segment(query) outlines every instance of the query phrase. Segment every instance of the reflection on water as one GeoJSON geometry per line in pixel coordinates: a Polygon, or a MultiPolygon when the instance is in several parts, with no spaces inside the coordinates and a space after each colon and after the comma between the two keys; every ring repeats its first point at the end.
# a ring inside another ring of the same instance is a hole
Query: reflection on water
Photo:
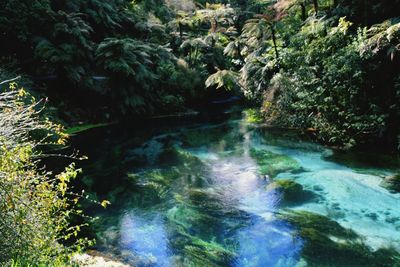
{"type": "Polygon", "coordinates": [[[140,262],[146,262],[149,264],[156,264],[160,266],[170,266],[169,260],[168,260],[171,254],[168,248],[168,240],[162,217],[160,214],[150,214],[150,218],[148,219],[135,215],[135,211],[122,216],[119,230],[121,234],[120,241],[120,245],[121,249],[125,249],[134,252],[139,258],[140,262]]]}
{"type": "Polygon", "coordinates": [[[293,231],[292,227],[283,221],[273,220],[272,218],[266,219],[265,217],[261,218],[255,217],[251,225],[240,230],[237,234],[238,240],[240,247],[238,252],[239,258],[234,266],[295,266],[298,261],[301,244],[300,240],[295,240],[293,236],[293,231]]]}
{"type": "MultiPolygon", "coordinates": [[[[96,229],[98,240],[98,249],[115,256],[133,266],[294,266],[321,265],[338,266],[336,260],[346,263],[353,262],[348,266],[390,266],[391,262],[382,262],[375,251],[385,248],[400,250],[400,195],[390,193],[379,185],[384,175],[390,174],[392,170],[370,168],[366,171],[355,170],[325,159],[332,151],[303,141],[297,137],[266,131],[240,120],[214,125],[203,125],[188,128],[176,127],[149,137],[141,143],[129,142],[130,138],[119,139],[118,134],[113,133],[113,142],[99,145],[97,149],[111,152],[97,155],[93,160],[101,163],[112,161],[100,166],[93,164],[87,168],[96,182],[92,190],[115,203],[108,210],[96,212],[100,219],[96,229]],[[291,211],[305,211],[314,213],[297,213],[294,218],[291,211]],[[360,260],[354,261],[351,255],[356,255],[360,260]],[[327,224],[330,229],[322,231],[327,224]]],[[[387,254],[380,253],[390,260],[397,259],[387,254]]]]}

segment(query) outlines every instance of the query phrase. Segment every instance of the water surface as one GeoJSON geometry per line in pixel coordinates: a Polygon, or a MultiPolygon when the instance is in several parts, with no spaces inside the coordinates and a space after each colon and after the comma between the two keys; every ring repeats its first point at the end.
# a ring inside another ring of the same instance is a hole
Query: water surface
{"type": "Polygon", "coordinates": [[[394,266],[399,258],[396,251],[400,251],[400,194],[394,194],[381,187],[382,177],[393,174],[394,168],[365,165],[356,168],[349,162],[340,163],[330,160],[334,154],[331,150],[304,140],[292,133],[265,129],[248,123],[242,118],[214,123],[184,124],[150,127],[136,125],[133,130],[111,129],[91,132],[80,137],[87,147],[82,150],[92,159],[83,167],[88,171],[82,180],[92,192],[92,197],[110,200],[113,204],[104,210],[91,207],[88,212],[100,217],[94,228],[98,242],[96,249],[134,266],[394,266]]]}

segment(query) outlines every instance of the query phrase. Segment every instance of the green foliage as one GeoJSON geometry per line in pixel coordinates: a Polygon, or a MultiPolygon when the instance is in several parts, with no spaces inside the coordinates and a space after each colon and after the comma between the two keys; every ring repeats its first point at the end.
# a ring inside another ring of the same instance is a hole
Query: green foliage
{"type": "Polygon", "coordinates": [[[261,123],[265,120],[264,119],[261,113],[258,109],[250,108],[252,109],[247,109],[242,113],[244,113],[246,122],[253,123],[261,123]]]}
{"type": "Polygon", "coordinates": [[[241,35],[230,35],[230,42],[224,45],[224,52],[231,60],[232,64],[210,76],[206,84],[221,87],[234,82],[251,101],[260,104],[266,120],[270,124],[288,127],[307,129],[314,133],[322,142],[348,148],[377,140],[393,147],[398,146],[400,127],[397,119],[400,113],[399,100],[399,75],[395,70],[399,68],[399,19],[390,17],[391,9],[400,3],[375,3],[375,9],[372,5],[363,7],[368,14],[380,14],[388,20],[365,29],[361,27],[365,14],[361,14],[359,1],[307,1],[281,0],[279,1],[249,1],[245,3],[236,2],[244,12],[235,25],[241,35]],[[239,73],[234,79],[223,79],[231,73],[239,73]],[[350,17],[358,24],[354,24],[344,16],[350,17]]]}
{"type": "Polygon", "coordinates": [[[387,55],[391,57],[389,58],[393,61],[400,51],[400,18],[393,18],[393,19],[385,21],[383,23],[372,26],[367,32],[367,37],[361,45],[361,54],[365,56],[372,56],[382,51],[386,51],[387,55]]]}
{"type": "Polygon", "coordinates": [[[310,129],[323,142],[348,148],[378,139],[392,147],[399,146],[400,131],[398,122],[400,94],[399,57],[400,46],[398,9],[400,5],[399,0],[387,1],[333,0],[199,1],[126,1],[122,0],[102,1],[98,0],[56,1],[45,0],[29,1],[4,0],[0,5],[0,28],[3,48],[0,54],[1,60],[30,74],[56,77],[71,93],[65,98],[73,100],[80,89],[89,94],[97,106],[106,106],[115,113],[132,114],[149,114],[180,111],[189,103],[197,103],[205,94],[204,83],[210,90],[223,87],[236,93],[237,89],[253,102],[261,105],[267,122],[276,125],[310,129]]]}
{"type": "Polygon", "coordinates": [[[69,136],[86,131],[92,129],[107,126],[111,125],[110,124],[104,123],[101,123],[97,124],[88,124],[75,126],[67,129],[65,129],[65,133],[69,135],[69,136]]]}
{"type": "Polygon", "coordinates": [[[84,90],[92,94],[93,102],[100,101],[104,95],[109,100],[106,104],[111,109],[118,112],[139,114],[148,113],[161,113],[165,111],[182,110],[186,101],[193,97],[201,82],[197,74],[182,64],[178,65],[177,60],[169,48],[169,36],[163,23],[172,19],[172,14],[163,1],[125,1],[121,0],[103,1],[96,0],[60,1],[52,2],[48,0],[30,1],[5,1],[1,2],[1,11],[0,27],[2,34],[2,42],[5,48],[0,54],[2,56],[15,55],[19,63],[16,67],[23,66],[24,71],[40,77],[54,77],[63,84],[58,90],[70,90],[68,97],[80,90],[84,90]],[[95,78],[99,77],[111,82],[99,84],[95,78]],[[110,90],[102,90],[107,86],[110,90]]]}
{"type": "MultiPolygon", "coordinates": [[[[289,126],[298,126],[318,129],[318,136],[326,142],[331,143],[341,142],[350,146],[356,141],[353,137],[363,133],[374,133],[383,126],[384,114],[368,114],[368,108],[374,109],[372,105],[368,107],[368,100],[363,96],[361,91],[365,77],[362,68],[362,63],[357,48],[357,44],[347,32],[350,24],[343,19],[338,26],[333,28],[325,35],[326,27],[323,21],[313,21],[310,33],[305,26],[303,32],[299,33],[296,39],[292,39],[293,44],[303,45],[310,36],[319,37],[310,41],[305,50],[298,50],[294,48],[283,55],[282,61],[290,72],[286,73],[282,72],[272,80],[272,86],[278,87],[282,94],[277,102],[279,106],[275,110],[274,115],[285,124],[289,126]]],[[[379,112],[376,106],[375,112],[379,112]]]]}
{"type": "Polygon", "coordinates": [[[72,164],[66,168],[64,172],[55,175],[38,167],[38,159],[46,156],[39,150],[45,146],[64,144],[66,136],[62,131],[62,127],[39,119],[37,109],[38,103],[33,102],[23,89],[17,90],[17,85],[13,82],[9,87],[13,90],[0,94],[0,224],[1,228],[0,249],[0,263],[17,266],[38,265],[50,265],[61,266],[69,262],[72,252],[80,250],[92,241],[77,238],[78,231],[86,225],[70,225],[71,219],[75,216],[81,216],[82,212],[76,205],[82,195],[71,193],[69,185],[80,171],[72,164]],[[62,244],[68,242],[72,245],[67,247],[62,244]]]}
{"type": "Polygon", "coordinates": [[[318,137],[327,143],[344,145],[350,147],[361,141],[379,137],[390,122],[381,101],[388,95],[379,95],[366,89],[372,74],[364,66],[365,62],[360,55],[360,47],[365,48],[365,44],[370,42],[361,31],[357,38],[349,33],[350,22],[341,19],[338,26],[330,28],[326,22],[320,20],[312,21],[302,27],[302,31],[291,39],[292,44],[283,55],[282,64],[286,67],[270,81],[273,88],[278,88],[280,95],[276,98],[272,106],[267,103],[265,110],[270,120],[289,126],[317,129],[318,137]],[[300,50],[301,46],[306,49],[300,50]]]}
{"type": "Polygon", "coordinates": [[[98,45],[96,52],[96,59],[98,64],[104,71],[108,71],[112,77],[111,84],[119,89],[110,93],[116,103],[121,103],[120,107],[123,112],[140,113],[152,113],[159,112],[156,107],[162,109],[165,103],[169,108],[181,106],[183,102],[182,97],[191,93],[187,89],[187,79],[191,77],[183,75],[191,73],[185,70],[185,66],[178,66],[179,62],[169,50],[159,45],[145,42],[129,38],[120,39],[116,38],[108,38],[98,45]]]}
{"type": "Polygon", "coordinates": [[[60,10],[55,16],[57,17],[56,22],[53,27],[50,39],[38,38],[34,53],[36,58],[41,62],[45,62],[44,66],[43,66],[48,73],[57,73],[65,75],[69,80],[75,83],[84,82],[85,76],[88,75],[89,69],[88,63],[91,60],[93,43],[90,39],[92,28],[81,18],[81,14],[68,14],[60,10]]]}
{"type": "Polygon", "coordinates": [[[216,86],[217,89],[224,87],[227,90],[232,90],[238,83],[238,74],[232,71],[226,70],[219,70],[219,71],[209,76],[205,83],[206,86],[209,87],[216,86]]]}

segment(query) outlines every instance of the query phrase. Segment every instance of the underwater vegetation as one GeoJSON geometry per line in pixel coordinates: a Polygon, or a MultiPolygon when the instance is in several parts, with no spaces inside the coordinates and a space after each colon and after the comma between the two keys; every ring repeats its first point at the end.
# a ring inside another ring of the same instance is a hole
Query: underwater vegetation
{"type": "Polygon", "coordinates": [[[298,227],[298,233],[305,241],[301,256],[312,266],[400,266],[399,253],[390,248],[385,249],[381,249],[374,251],[363,243],[362,237],[358,236],[353,230],[344,228],[338,223],[324,216],[306,211],[296,211],[286,210],[277,216],[289,222],[298,227]]]}
{"type": "Polygon", "coordinates": [[[182,266],[225,266],[236,257],[233,247],[230,249],[220,244],[216,241],[217,237],[214,229],[218,229],[218,226],[222,228],[223,226],[223,219],[212,216],[202,211],[184,204],[181,204],[170,209],[167,214],[168,222],[167,224],[170,231],[172,239],[171,245],[181,257],[182,266]]]}
{"type": "Polygon", "coordinates": [[[278,174],[284,172],[301,172],[304,170],[297,161],[290,157],[286,155],[282,155],[271,152],[266,150],[251,148],[250,153],[251,157],[254,158],[259,166],[259,170],[260,174],[264,175],[268,175],[269,177],[274,178],[278,174]]]}
{"type": "MultiPolygon", "coordinates": [[[[242,120],[220,124],[178,129],[168,134],[152,137],[141,145],[120,150],[119,157],[124,155],[128,160],[108,165],[114,174],[121,177],[110,176],[109,188],[99,198],[107,198],[113,203],[110,210],[100,213],[95,230],[98,242],[96,249],[116,256],[120,261],[136,266],[299,266],[398,266],[399,255],[395,248],[397,237],[393,234],[393,239],[381,239],[371,245],[372,236],[365,236],[365,230],[359,232],[359,215],[370,223],[369,214],[375,213],[380,217],[380,211],[371,206],[365,212],[352,218],[353,210],[348,210],[347,202],[358,199],[360,193],[369,192],[369,186],[376,186],[379,190],[372,188],[379,199],[396,203],[397,197],[378,186],[379,176],[366,175],[324,159],[328,150],[306,142],[296,142],[295,136],[286,137],[272,132],[266,132],[242,120]],[[347,184],[357,183],[359,189],[354,191],[347,184]],[[324,206],[338,208],[324,213],[324,206]],[[344,220],[350,221],[354,227],[344,224],[344,220]],[[338,188],[333,188],[331,181],[335,180],[338,188]],[[327,193],[336,193],[333,200],[327,193]],[[387,248],[381,240],[387,240],[387,248]]],[[[382,238],[387,238],[386,232],[398,227],[397,212],[393,211],[388,215],[393,221],[375,220],[376,227],[382,227],[382,238]]],[[[377,229],[373,234],[381,234],[377,229]]]]}

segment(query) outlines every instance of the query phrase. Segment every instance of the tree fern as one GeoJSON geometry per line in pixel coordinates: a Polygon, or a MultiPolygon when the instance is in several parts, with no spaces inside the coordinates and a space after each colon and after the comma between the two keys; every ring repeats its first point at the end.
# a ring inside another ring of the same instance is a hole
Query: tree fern
{"type": "Polygon", "coordinates": [[[217,72],[209,76],[205,83],[207,87],[211,87],[214,86],[218,89],[220,88],[224,88],[227,90],[231,90],[238,86],[239,82],[239,76],[236,72],[228,70],[218,70],[217,72]]]}

